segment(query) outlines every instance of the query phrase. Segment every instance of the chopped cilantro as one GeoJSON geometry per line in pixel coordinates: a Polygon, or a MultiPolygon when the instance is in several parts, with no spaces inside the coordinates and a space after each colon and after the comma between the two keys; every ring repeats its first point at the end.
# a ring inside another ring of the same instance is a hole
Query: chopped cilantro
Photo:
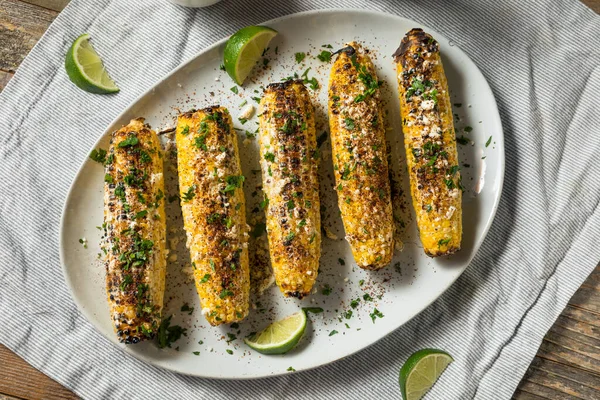
{"type": "Polygon", "coordinates": [[[374,324],[376,318],[383,318],[384,316],[376,307],[371,314],[370,312],[370,316],[374,324]]]}
{"type": "Polygon", "coordinates": [[[106,156],[107,154],[106,150],[100,148],[98,149],[93,149],[90,154],[89,157],[94,161],[103,164],[106,162],[106,156]]]}
{"type": "Polygon", "coordinates": [[[121,141],[118,145],[119,148],[129,147],[137,145],[139,143],[139,139],[134,135],[129,135],[125,140],[121,141]]]}
{"type": "Polygon", "coordinates": [[[242,188],[245,177],[242,175],[231,175],[233,176],[228,176],[225,180],[227,184],[224,190],[223,189],[223,193],[234,192],[236,188],[242,188]]]}
{"type": "Polygon", "coordinates": [[[161,348],[169,347],[170,349],[172,343],[180,339],[182,335],[186,335],[187,329],[181,327],[177,325],[171,326],[170,327],[170,323],[172,316],[163,319],[158,329],[158,347],[161,348]]]}
{"type": "Polygon", "coordinates": [[[272,162],[275,162],[275,156],[274,154],[270,152],[266,152],[264,155],[265,160],[272,162]]]}
{"type": "Polygon", "coordinates": [[[250,234],[251,234],[252,237],[257,238],[263,235],[266,231],[266,224],[264,223],[257,223],[254,227],[250,234]]]}
{"type": "Polygon", "coordinates": [[[323,50],[317,57],[320,61],[325,62],[329,62],[331,61],[332,53],[329,51],[323,50]]]}
{"type": "Polygon", "coordinates": [[[183,193],[182,198],[184,202],[187,202],[193,199],[195,196],[196,185],[191,185],[185,193],[183,193]]]}
{"type": "Polygon", "coordinates": [[[188,312],[188,315],[192,315],[193,311],[194,311],[194,307],[190,307],[187,302],[181,308],[180,310],[183,312],[188,312]]]}
{"type": "Polygon", "coordinates": [[[451,241],[451,237],[444,239],[440,239],[438,242],[438,246],[440,246],[440,247],[444,245],[446,245],[451,241]]]}
{"type": "Polygon", "coordinates": [[[319,307],[306,307],[301,309],[307,313],[309,313],[308,312],[316,314],[321,313],[324,311],[323,308],[319,307]]]}
{"type": "Polygon", "coordinates": [[[456,138],[456,140],[459,144],[463,145],[467,145],[470,141],[467,137],[461,135],[461,136],[456,138]]]}

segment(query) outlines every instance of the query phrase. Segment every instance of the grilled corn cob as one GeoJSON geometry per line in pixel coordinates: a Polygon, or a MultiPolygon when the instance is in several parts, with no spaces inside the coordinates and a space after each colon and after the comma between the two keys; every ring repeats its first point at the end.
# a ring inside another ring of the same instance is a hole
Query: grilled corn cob
{"type": "Polygon", "coordinates": [[[329,117],[333,158],[339,205],[347,239],[351,247],[355,261],[361,268],[374,270],[379,269],[390,263],[394,248],[394,229],[383,117],[380,102],[380,91],[375,69],[366,51],[353,41],[340,51],[331,71],[329,86],[329,117]]]}
{"type": "Polygon", "coordinates": [[[321,238],[320,225],[320,209],[318,175],[318,156],[315,131],[314,109],[308,93],[301,80],[269,84],[260,103],[260,147],[263,187],[268,203],[266,214],[270,255],[276,282],[285,296],[301,298],[309,294],[318,274],[321,238]]]}
{"type": "Polygon", "coordinates": [[[462,192],[452,112],[447,83],[439,51],[439,45],[431,36],[420,29],[413,29],[407,33],[394,55],[397,69],[401,116],[412,197],[422,244],[426,254],[433,257],[452,254],[460,249],[462,233],[462,213],[461,204],[462,192]]]}
{"type": "Polygon", "coordinates": [[[246,224],[243,186],[244,178],[241,172],[237,140],[229,112],[223,107],[216,106],[180,114],[177,121],[176,138],[178,158],[179,187],[184,225],[187,235],[187,246],[190,251],[196,286],[201,301],[202,311],[211,325],[240,321],[248,315],[249,293],[248,228],[246,224]]]}
{"type": "Polygon", "coordinates": [[[105,253],[106,287],[112,320],[119,340],[127,344],[134,343],[154,336],[159,326],[163,304],[166,265],[165,242],[166,231],[164,205],[163,159],[157,134],[140,118],[132,121],[127,125],[113,133],[105,164],[104,211],[105,236],[102,246],[105,253]]]}

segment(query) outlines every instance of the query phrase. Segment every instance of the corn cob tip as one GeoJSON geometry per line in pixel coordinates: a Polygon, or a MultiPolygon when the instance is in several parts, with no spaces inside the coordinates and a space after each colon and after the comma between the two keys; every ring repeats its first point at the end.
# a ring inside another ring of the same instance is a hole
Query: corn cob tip
{"type": "Polygon", "coordinates": [[[416,44],[425,48],[430,52],[434,52],[439,49],[439,45],[437,41],[428,33],[427,33],[420,28],[414,28],[407,32],[401,41],[401,44],[393,54],[394,61],[397,63],[403,60],[409,51],[409,47],[416,44]]]}
{"type": "Polygon", "coordinates": [[[304,83],[302,79],[290,79],[285,81],[272,83],[268,84],[264,91],[266,92],[271,91],[284,90],[294,85],[295,84],[299,84],[304,85],[304,83]]]}
{"type": "Polygon", "coordinates": [[[461,246],[453,246],[453,247],[434,249],[428,248],[424,248],[424,251],[427,256],[434,258],[436,257],[447,256],[451,255],[461,250],[461,246]]]}

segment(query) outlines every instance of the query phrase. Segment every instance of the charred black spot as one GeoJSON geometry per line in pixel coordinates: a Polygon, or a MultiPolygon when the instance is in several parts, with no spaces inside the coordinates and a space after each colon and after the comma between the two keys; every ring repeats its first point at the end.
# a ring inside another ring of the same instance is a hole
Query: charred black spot
{"type": "Polygon", "coordinates": [[[305,296],[305,294],[299,291],[291,291],[286,293],[288,297],[292,297],[296,298],[301,299],[305,296]]]}
{"type": "Polygon", "coordinates": [[[356,51],[352,46],[348,46],[341,49],[340,49],[334,53],[333,53],[334,55],[340,53],[338,54],[344,53],[349,57],[355,54],[356,52],[356,51]]]}
{"type": "Polygon", "coordinates": [[[290,80],[268,84],[265,90],[265,92],[269,91],[273,91],[284,90],[290,87],[295,84],[299,84],[303,85],[303,80],[299,79],[290,79],[290,80]]]}

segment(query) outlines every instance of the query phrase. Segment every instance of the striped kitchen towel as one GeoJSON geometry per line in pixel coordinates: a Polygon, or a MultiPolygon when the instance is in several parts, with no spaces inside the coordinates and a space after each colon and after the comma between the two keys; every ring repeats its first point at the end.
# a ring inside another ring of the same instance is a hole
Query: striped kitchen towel
{"type": "Polygon", "coordinates": [[[93,399],[197,399],[201,398],[264,399],[379,399],[400,397],[397,380],[400,365],[413,350],[431,346],[448,350],[457,360],[430,393],[427,399],[510,399],[545,334],[575,291],[600,260],[600,161],[600,112],[598,97],[600,90],[600,18],[577,0],[501,1],[463,0],[450,1],[320,0],[226,0],[206,9],[186,9],[161,0],[73,0],[23,63],[0,97],[0,341],[30,363],[83,397],[93,399]],[[253,381],[218,381],[185,376],[162,370],[130,357],[104,339],[78,311],[63,280],[58,253],[58,228],[63,202],[80,163],[103,130],[131,101],[184,60],[241,27],[296,12],[331,7],[374,9],[412,19],[438,30],[468,54],[486,76],[497,99],[506,138],[506,177],[500,206],[490,232],[470,267],[442,297],[409,323],[376,344],[352,356],[316,370],[253,381]],[[63,67],[64,56],[73,39],[85,31],[111,52],[104,58],[119,80],[121,91],[118,96],[94,96],[81,91],[69,82],[63,67]]]}

